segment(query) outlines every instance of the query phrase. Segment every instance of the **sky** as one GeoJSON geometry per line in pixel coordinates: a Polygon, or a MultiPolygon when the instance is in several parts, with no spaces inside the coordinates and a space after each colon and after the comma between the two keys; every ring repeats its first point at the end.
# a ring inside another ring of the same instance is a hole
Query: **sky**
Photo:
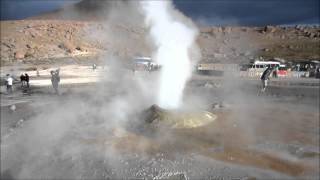
{"type": "MultiPolygon", "coordinates": [[[[320,0],[174,0],[174,6],[199,24],[206,25],[237,25],[252,26],[275,25],[309,24],[319,24],[319,12],[320,0]]],[[[74,3],[80,0],[1,0],[1,20],[23,19],[32,16],[57,9],[64,5],[74,3]]]]}

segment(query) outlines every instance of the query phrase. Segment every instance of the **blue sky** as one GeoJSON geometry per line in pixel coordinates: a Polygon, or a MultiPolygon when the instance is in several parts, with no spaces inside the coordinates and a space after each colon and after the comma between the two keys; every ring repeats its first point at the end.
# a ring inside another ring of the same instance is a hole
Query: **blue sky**
{"type": "Polygon", "coordinates": [[[77,1],[71,0],[0,0],[1,2],[1,20],[5,20],[22,19],[32,16],[38,15],[39,14],[57,9],[64,5],[69,4],[76,2],[77,1]]]}
{"type": "Polygon", "coordinates": [[[194,19],[199,22],[214,24],[214,23],[224,25],[264,25],[269,24],[273,25],[294,24],[319,24],[319,0],[210,0],[201,0],[197,1],[185,0],[186,1],[178,0],[175,5],[181,10],[186,13],[194,19]]]}
{"type": "MultiPolygon", "coordinates": [[[[235,25],[258,26],[269,25],[306,24],[319,24],[319,7],[320,5],[319,0],[174,0],[175,7],[200,24],[213,25],[235,25]]],[[[80,0],[1,0],[1,20],[17,19],[21,19],[53,10],[58,8],[66,4],[71,4],[80,0]]]]}

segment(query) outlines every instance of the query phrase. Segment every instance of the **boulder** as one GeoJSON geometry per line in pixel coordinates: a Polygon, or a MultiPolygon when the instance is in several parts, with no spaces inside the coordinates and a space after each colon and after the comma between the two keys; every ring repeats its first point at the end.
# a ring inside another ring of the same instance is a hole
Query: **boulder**
{"type": "Polygon", "coordinates": [[[84,51],[84,48],[81,46],[77,46],[75,49],[79,51],[84,51]]]}
{"type": "Polygon", "coordinates": [[[25,52],[21,50],[19,50],[14,53],[15,59],[21,59],[25,58],[25,52]]]}

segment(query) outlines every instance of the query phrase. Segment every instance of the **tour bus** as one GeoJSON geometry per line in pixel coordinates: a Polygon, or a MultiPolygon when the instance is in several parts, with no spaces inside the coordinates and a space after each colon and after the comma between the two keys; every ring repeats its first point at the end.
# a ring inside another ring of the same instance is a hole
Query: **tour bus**
{"type": "Polygon", "coordinates": [[[281,63],[276,61],[255,61],[254,63],[250,64],[248,71],[249,71],[249,76],[261,76],[264,70],[269,67],[277,67],[279,68],[281,63]]]}

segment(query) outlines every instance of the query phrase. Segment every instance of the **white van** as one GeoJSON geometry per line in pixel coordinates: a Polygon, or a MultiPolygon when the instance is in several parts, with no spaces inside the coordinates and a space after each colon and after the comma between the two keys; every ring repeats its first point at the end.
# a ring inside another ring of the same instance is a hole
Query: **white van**
{"type": "Polygon", "coordinates": [[[250,64],[249,69],[248,67],[249,75],[249,76],[253,76],[251,77],[257,76],[261,76],[265,69],[269,67],[277,67],[279,68],[281,63],[276,61],[255,61],[254,63],[250,64]]]}
{"type": "Polygon", "coordinates": [[[272,61],[255,61],[251,66],[249,69],[254,69],[258,70],[263,69],[263,70],[269,67],[280,67],[281,62],[280,64],[280,62],[272,61]]]}

